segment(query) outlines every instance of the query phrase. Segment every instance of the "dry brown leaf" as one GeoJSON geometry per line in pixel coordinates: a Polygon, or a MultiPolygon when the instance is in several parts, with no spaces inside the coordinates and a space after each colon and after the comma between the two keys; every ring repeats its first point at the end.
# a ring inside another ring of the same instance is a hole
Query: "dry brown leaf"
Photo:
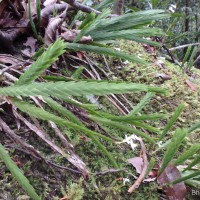
{"type": "Polygon", "coordinates": [[[30,6],[31,16],[37,15],[36,14],[36,2],[37,1],[34,0],[30,1],[30,6]]]}
{"type": "Polygon", "coordinates": [[[84,53],[82,52],[76,52],[77,57],[81,60],[83,60],[84,56],[84,53]]]}
{"type": "Polygon", "coordinates": [[[43,27],[47,27],[48,23],[49,23],[50,17],[54,12],[58,13],[62,12],[60,13],[64,12],[66,13],[68,8],[68,4],[67,3],[63,3],[61,4],[55,4],[47,6],[41,10],[41,26],[43,27]]]}
{"type": "MultiPolygon", "coordinates": [[[[80,30],[66,30],[65,32],[61,34],[61,37],[65,40],[71,42],[73,42],[76,37],[80,32],[80,30]]],[[[92,42],[92,37],[90,36],[83,36],[80,41],[80,42],[84,43],[88,43],[92,42]]]]}
{"type": "Polygon", "coordinates": [[[181,182],[171,186],[166,186],[166,184],[170,182],[179,178],[181,178],[181,175],[178,169],[172,164],[172,163],[168,165],[168,166],[164,171],[158,178],[157,181],[160,186],[162,186],[166,194],[169,199],[170,200],[184,200],[186,196],[186,187],[184,183],[185,182],[181,182]]]}
{"type": "Polygon", "coordinates": [[[73,42],[76,37],[80,32],[80,30],[66,30],[65,32],[61,34],[61,36],[64,40],[68,41],[73,42]]]}
{"type": "Polygon", "coordinates": [[[42,4],[46,7],[47,6],[49,6],[54,4],[58,1],[56,0],[45,0],[46,1],[42,4]]]}
{"type": "Polygon", "coordinates": [[[61,26],[62,22],[63,22],[61,18],[52,18],[49,23],[45,31],[45,33],[44,40],[46,45],[49,45],[55,41],[58,34],[57,32],[59,27],[61,26]]]}
{"type": "Polygon", "coordinates": [[[154,64],[162,69],[164,68],[164,61],[160,59],[157,59],[154,63],[154,64]]]}
{"type": "Polygon", "coordinates": [[[128,163],[132,164],[133,166],[134,167],[135,167],[137,173],[140,174],[141,174],[143,167],[143,163],[144,165],[143,159],[140,157],[133,157],[135,158],[128,159],[128,163]]]}
{"type": "Polygon", "coordinates": [[[32,57],[34,54],[36,50],[36,44],[37,40],[36,39],[32,37],[28,37],[27,40],[23,45],[27,47],[26,49],[22,50],[22,53],[29,57],[32,57]]]}

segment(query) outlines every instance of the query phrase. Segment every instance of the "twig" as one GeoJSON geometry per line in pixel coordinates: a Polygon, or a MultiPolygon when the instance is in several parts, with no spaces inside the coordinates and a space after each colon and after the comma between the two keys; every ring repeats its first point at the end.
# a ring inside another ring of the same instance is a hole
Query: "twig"
{"type": "Polygon", "coordinates": [[[170,48],[169,51],[174,51],[175,50],[184,48],[189,46],[193,46],[200,45],[200,43],[192,43],[194,44],[189,44],[183,45],[176,47],[170,48]]]}
{"type": "Polygon", "coordinates": [[[7,0],[9,5],[13,10],[16,15],[20,18],[23,16],[18,12],[18,11],[11,1],[9,0],[7,0]]]}
{"type": "Polygon", "coordinates": [[[52,165],[53,166],[57,167],[58,168],[70,171],[78,174],[82,174],[82,172],[77,170],[72,169],[68,167],[62,166],[54,163],[48,160],[46,162],[52,165]]]}
{"type": "Polygon", "coordinates": [[[144,162],[142,171],[140,175],[133,185],[129,188],[128,192],[131,193],[135,191],[140,185],[144,179],[146,174],[146,171],[148,167],[148,161],[146,153],[146,148],[142,140],[143,139],[139,140],[141,145],[142,153],[143,160],[144,162]]]}
{"type": "Polygon", "coordinates": [[[9,58],[18,60],[22,62],[24,62],[24,60],[20,58],[14,56],[10,54],[0,54],[0,57],[9,57],[9,58]]]}
{"type": "Polygon", "coordinates": [[[28,149],[29,152],[32,152],[33,155],[37,157],[42,158],[40,155],[40,153],[35,150],[34,147],[28,144],[24,141],[18,136],[16,135],[12,129],[10,129],[10,128],[0,117],[0,125],[2,129],[7,135],[7,136],[15,142],[19,144],[25,148],[28,149]]]}
{"type": "Polygon", "coordinates": [[[38,160],[41,160],[41,157],[36,156],[32,154],[28,151],[27,151],[24,149],[17,146],[11,145],[7,144],[9,145],[3,145],[6,147],[12,148],[22,152],[28,155],[33,157],[34,158],[38,160]]]}
{"type": "Polygon", "coordinates": [[[123,171],[127,172],[127,170],[125,169],[108,169],[108,170],[100,172],[95,173],[94,175],[98,176],[103,175],[105,175],[109,173],[115,173],[123,171]]]}
{"type": "MultiPolygon", "coordinates": [[[[0,70],[0,75],[1,75],[7,71],[20,65],[23,64],[22,62],[14,65],[12,65],[7,67],[5,64],[6,67],[4,69],[0,70]]],[[[1,66],[3,66],[2,63],[1,66]]]]}
{"type": "Polygon", "coordinates": [[[197,62],[198,61],[200,60],[200,54],[195,60],[193,64],[195,65],[197,62]]]}
{"type": "Polygon", "coordinates": [[[73,7],[78,10],[80,10],[84,12],[91,13],[92,12],[98,14],[102,13],[92,8],[85,5],[81,4],[74,0],[63,0],[73,7]]]}
{"type": "Polygon", "coordinates": [[[72,164],[80,170],[85,178],[89,177],[88,176],[88,172],[86,168],[86,164],[80,159],[78,155],[77,155],[70,149],[66,149],[64,150],[55,144],[47,134],[42,128],[39,124],[40,123],[36,121],[38,120],[36,119],[34,119],[34,122],[37,122],[37,123],[38,124],[34,123],[33,124],[30,122],[25,118],[17,112],[16,108],[12,110],[16,118],[20,119],[21,121],[33,131],[43,140],[54,150],[59,153],[64,157],[72,164]]]}
{"type": "Polygon", "coordinates": [[[171,58],[172,62],[175,63],[177,62],[175,61],[173,56],[169,49],[164,45],[161,46],[167,51],[167,52],[171,58]]]}
{"type": "MultiPolygon", "coordinates": [[[[43,157],[42,160],[46,163],[56,167],[60,169],[68,170],[68,171],[79,174],[82,174],[82,172],[77,170],[72,169],[68,167],[62,166],[52,162],[52,161],[44,159],[43,157]]],[[[41,160],[41,158],[36,156],[25,150],[16,146],[12,145],[5,145],[5,147],[8,147],[13,148],[19,151],[21,151],[26,154],[29,155],[38,160],[41,160]]]]}

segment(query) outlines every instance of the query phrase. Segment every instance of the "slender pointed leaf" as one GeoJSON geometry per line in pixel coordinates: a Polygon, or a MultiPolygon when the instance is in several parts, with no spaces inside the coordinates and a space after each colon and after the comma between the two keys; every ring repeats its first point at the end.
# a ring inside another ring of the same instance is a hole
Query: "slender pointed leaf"
{"type": "Polygon", "coordinates": [[[184,105],[182,104],[180,104],[176,110],[174,114],[169,121],[165,127],[160,137],[160,139],[161,141],[164,137],[174,124],[180,115],[184,108],[184,105]]]}
{"type": "Polygon", "coordinates": [[[187,134],[187,129],[176,129],[176,130],[170,143],[167,148],[167,150],[165,154],[162,162],[162,166],[161,166],[159,174],[161,174],[165,169],[173,158],[181,144],[187,134]]]}
{"type": "Polygon", "coordinates": [[[32,199],[37,200],[41,200],[41,199],[37,194],[32,186],[29,182],[29,181],[24,175],[22,172],[12,160],[8,154],[7,154],[5,149],[4,148],[2,144],[0,144],[0,157],[12,174],[16,179],[22,187],[32,199]]]}

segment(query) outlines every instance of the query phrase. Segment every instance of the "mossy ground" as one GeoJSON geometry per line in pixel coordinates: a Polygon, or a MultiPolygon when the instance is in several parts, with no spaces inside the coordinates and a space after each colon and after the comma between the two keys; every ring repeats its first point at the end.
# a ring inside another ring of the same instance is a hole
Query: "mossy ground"
{"type": "MultiPolygon", "coordinates": [[[[61,198],[67,194],[72,196],[78,200],[78,196],[82,196],[82,199],[90,200],[91,199],[113,200],[135,199],[140,200],[147,199],[158,200],[160,195],[156,182],[142,184],[133,194],[128,194],[127,190],[135,180],[133,176],[137,175],[133,167],[127,163],[127,159],[139,155],[140,151],[139,148],[134,151],[127,145],[117,145],[104,142],[104,144],[117,160],[121,168],[126,170],[115,173],[107,173],[103,175],[97,175],[97,173],[113,168],[108,161],[100,151],[90,140],[84,139],[69,130],[65,130],[75,147],[76,152],[86,164],[90,174],[90,179],[87,181],[83,181],[80,175],[64,170],[52,167],[45,163],[36,160],[18,150],[8,150],[13,159],[24,172],[27,177],[36,190],[43,198],[48,200],[61,198]],[[130,182],[123,183],[123,178],[129,178],[130,182]]],[[[108,57],[102,62],[102,57],[91,54],[88,55],[96,64],[100,68],[104,69],[106,65],[109,69],[107,75],[101,74],[102,79],[119,80],[123,80],[166,88],[170,91],[167,96],[162,96],[158,95],[152,98],[150,102],[141,112],[146,114],[155,113],[163,113],[171,117],[176,108],[180,103],[184,103],[185,108],[174,127],[172,131],[178,127],[189,127],[200,120],[200,92],[199,88],[200,80],[200,71],[194,68],[191,71],[189,75],[183,73],[179,66],[164,60],[161,67],[157,61],[161,59],[156,50],[149,53],[144,50],[143,46],[133,42],[128,42],[121,41],[118,45],[119,48],[131,54],[139,56],[148,62],[148,66],[142,66],[137,64],[125,63],[116,59],[108,57]],[[184,81],[189,80],[197,85],[198,89],[194,92],[184,81]],[[158,74],[167,74],[171,80],[165,80],[158,74]]],[[[22,190],[1,161],[0,166],[0,174],[1,178],[0,185],[0,191],[4,196],[8,195],[7,199],[18,199],[27,198],[22,190]]],[[[46,158],[53,160],[60,165],[71,167],[63,158],[54,152],[31,132],[26,133],[26,128],[23,126],[18,134],[44,154],[46,158]]],[[[124,95],[134,107],[141,100],[145,93],[138,93],[134,94],[124,95]]],[[[99,101],[110,113],[119,113],[109,101],[105,98],[100,98],[99,101]]],[[[126,133],[125,133],[107,126],[106,131],[119,137],[124,138],[126,133]]],[[[190,136],[189,142],[199,142],[200,131],[197,131],[190,136]]],[[[151,124],[161,129],[166,125],[167,119],[160,122],[155,122],[151,124]]],[[[151,158],[151,152],[155,150],[150,144],[146,143],[145,144],[151,158]]],[[[162,152],[156,156],[157,161],[161,161],[162,157],[162,152]]],[[[3,142],[7,143],[7,138],[2,138],[3,142]]],[[[125,105],[130,109],[130,104],[125,105]]],[[[166,135],[170,138],[172,136],[166,135]]]]}

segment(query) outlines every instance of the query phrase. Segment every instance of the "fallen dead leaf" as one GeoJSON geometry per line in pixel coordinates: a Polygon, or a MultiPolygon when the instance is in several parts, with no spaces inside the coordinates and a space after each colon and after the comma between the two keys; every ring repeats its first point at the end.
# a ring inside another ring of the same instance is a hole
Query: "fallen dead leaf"
{"type": "Polygon", "coordinates": [[[43,4],[45,7],[51,5],[55,4],[57,1],[58,0],[45,0],[45,2],[43,4]]]}
{"type": "Polygon", "coordinates": [[[83,60],[84,56],[84,53],[82,52],[76,52],[77,56],[80,60],[83,60]]]}
{"type": "MultiPolygon", "coordinates": [[[[61,37],[65,40],[71,42],[73,42],[76,37],[80,32],[80,30],[66,30],[65,32],[61,34],[61,37]]],[[[89,43],[93,41],[91,36],[83,36],[80,40],[81,43],[89,43]]]]}
{"type": "Polygon", "coordinates": [[[50,19],[52,18],[50,16],[54,13],[56,12],[57,13],[67,12],[68,6],[68,4],[67,3],[63,3],[61,4],[57,4],[49,5],[42,9],[41,12],[41,26],[43,27],[47,27],[48,24],[50,19]]]}
{"type": "Polygon", "coordinates": [[[63,21],[61,18],[52,18],[49,23],[45,31],[45,35],[44,37],[45,43],[46,45],[50,45],[52,43],[56,40],[57,32],[58,29],[61,25],[63,21]]]}
{"type": "Polygon", "coordinates": [[[26,49],[22,50],[22,53],[29,57],[32,57],[34,54],[36,50],[36,44],[37,40],[36,39],[32,37],[28,37],[27,40],[23,45],[27,47],[26,49]]]}
{"type": "Polygon", "coordinates": [[[157,181],[160,186],[162,186],[166,194],[169,199],[170,200],[184,200],[186,196],[186,187],[184,183],[185,182],[181,182],[174,185],[166,186],[168,183],[179,178],[181,178],[181,175],[178,169],[177,169],[172,163],[168,165],[168,166],[164,171],[158,178],[157,181]]]}
{"type": "Polygon", "coordinates": [[[133,157],[135,158],[128,159],[128,163],[132,164],[133,166],[134,167],[135,167],[137,173],[140,174],[141,174],[143,167],[143,163],[144,165],[143,159],[140,157],[133,157]]]}

